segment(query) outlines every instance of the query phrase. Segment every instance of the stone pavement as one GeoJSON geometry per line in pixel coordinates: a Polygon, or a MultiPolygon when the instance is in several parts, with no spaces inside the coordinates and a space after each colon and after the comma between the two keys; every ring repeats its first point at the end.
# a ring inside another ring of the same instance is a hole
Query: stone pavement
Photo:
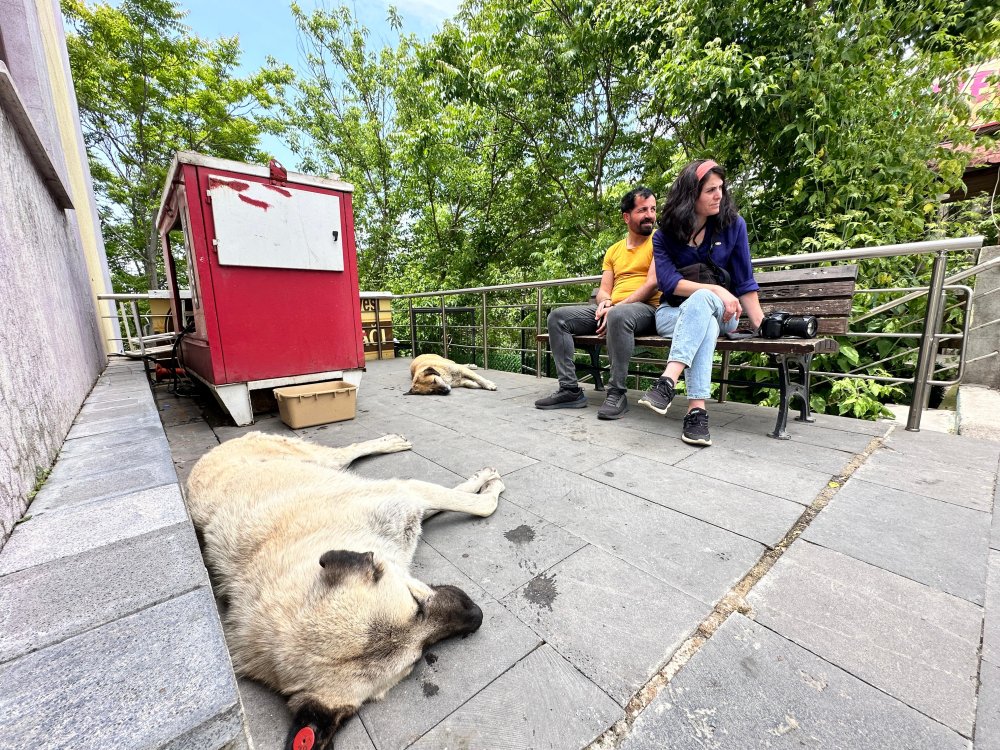
{"type": "MultiPolygon", "coordinates": [[[[553,388],[553,381],[489,370],[498,392],[458,390],[448,397],[406,397],[408,359],[369,363],[354,420],[296,431],[314,442],[338,446],[396,431],[414,442],[410,452],[361,459],[354,469],[371,477],[415,477],[452,486],[484,466],[496,466],[507,485],[496,514],[485,520],[444,514],[427,521],[414,572],[427,582],[459,584],[484,608],[481,630],[466,639],[440,643],[382,703],[368,705],[336,735],[336,750],[407,748],[792,748],[1000,748],[1000,526],[992,516],[1000,443],[826,416],[811,425],[790,423],[791,441],[768,439],[776,411],[734,403],[710,405],[713,447],[701,450],[680,442],[681,403],[664,418],[635,405],[622,421],[596,420],[601,395],[586,387],[591,409],[537,411],[531,402],[553,388]]],[[[282,748],[289,717],[282,700],[260,686],[241,679],[242,711],[193,533],[165,459],[164,429],[178,478],[210,447],[251,430],[291,433],[273,414],[247,428],[230,427],[212,406],[157,390],[155,410],[139,370],[114,364],[87,401],[50,478],[0,555],[0,747],[244,747],[243,714],[257,749],[282,748]]]]}
{"type": "MultiPolygon", "coordinates": [[[[792,421],[790,442],[771,440],[775,410],[732,403],[710,406],[714,447],[698,450],[679,441],[681,404],[664,419],[634,404],[625,419],[606,423],[595,419],[601,396],[586,385],[591,409],[537,411],[531,402],[553,388],[553,381],[490,370],[497,393],[461,389],[446,397],[408,397],[408,359],[372,363],[359,391],[358,415],[351,421],[296,431],[313,442],[338,446],[396,431],[414,442],[410,452],[362,459],[354,469],[370,477],[415,477],[452,486],[485,465],[497,467],[507,484],[497,512],[485,520],[446,514],[428,520],[415,565],[418,578],[464,587],[485,610],[484,626],[466,640],[442,643],[381,703],[368,705],[337,734],[337,750],[413,748],[746,748],[750,747],[945,748],[1000,748],[1000,687],[1000,536],[992,516],[1000,444],[821,415],[812,426],[792,421]]],[[[176,399],[159,399],[176,466],[182,478],[207,448],[252,429],[291,432],[272,415],[249,428],[211,425],[176,399]]],[[[240,682],[254,743],[262,750],[281,747],[288,718],[282,701],[258,685],[240,682]]]]}

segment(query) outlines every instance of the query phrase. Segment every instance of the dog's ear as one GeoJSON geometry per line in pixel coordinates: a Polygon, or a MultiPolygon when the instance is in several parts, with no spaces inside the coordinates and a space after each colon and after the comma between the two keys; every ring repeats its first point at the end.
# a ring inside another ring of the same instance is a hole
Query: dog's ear
{"type": "Polygon", "coordinates": [[[384,572],[383,565],[375,560],[374,553],[370,551],[362,553],[344,550],[329,550],[321,556],[319,563],[323,569],[322,578],[331,586],[337,586],[349,578],[358,577],[369,580],[373,583],[377,583],[381,578],[384,572]]]}
{"type": "Polygon", "coordinates": [[[411,385],[411,389],[405,392],[403,395],[416,395],[413,390],[411,385]]]}
{"type": "Polygon", "coordinates": [[[349,706],[339,706],[332,708],[327,708],[313,698],[299,695],[288,702],[294,713],[290,729],[285,746],[286,750],[325,750],[333,748],[333,737],[337,729],[348,719],[356,713],[357,707],[349,706]]]}
{"type": "Polygon", "coordinates": [[[441,377],[440,372],[433,367],[427,367],[422,370],[422,374],[428,376],[434,376],[441,377]]]}

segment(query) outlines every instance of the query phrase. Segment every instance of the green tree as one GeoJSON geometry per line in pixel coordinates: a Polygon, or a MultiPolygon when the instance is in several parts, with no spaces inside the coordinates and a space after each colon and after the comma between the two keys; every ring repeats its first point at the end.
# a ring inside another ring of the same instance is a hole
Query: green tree
{"type": "Polygon", "coordinates": [[[192,150],[209,155],[254,162],[266,161],[267,155],[259,150],[259,136],[265,126],[259,116],[276,103],[279,92],[293,77],[288,67],[273,65],[242,78],[234,74],[241,55],[237,38],[202,41],[183,24],[185,14],[173,0],[123,0],[119,5],[89,4],[84,0],[62,0],[62,10],[71,31],[67,38],[69,56],[114,285],[118,291],[140,291],[158,286],[162,262],[154,221],[167,169],[176,150],[192,150]]]}

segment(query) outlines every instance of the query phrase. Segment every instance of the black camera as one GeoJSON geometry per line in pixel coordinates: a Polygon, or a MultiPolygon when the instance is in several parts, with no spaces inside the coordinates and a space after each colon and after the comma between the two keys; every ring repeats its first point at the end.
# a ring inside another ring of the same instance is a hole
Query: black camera
{"type": "Polygon", "coordinates": [[[772,311],[764,316],[760,328],[760,337],[768,339],[774,339],[786,337],[809,338],[815,337],[818,329],[818,322],[816,317],[811,315],[793,315],[786,311],[772,311]]]}

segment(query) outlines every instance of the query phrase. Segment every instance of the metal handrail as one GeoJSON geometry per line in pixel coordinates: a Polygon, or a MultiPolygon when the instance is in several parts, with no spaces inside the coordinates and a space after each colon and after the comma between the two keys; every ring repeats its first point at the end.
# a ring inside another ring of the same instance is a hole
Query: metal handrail
{"type": "MultiPolygon", "coordinates": [[[[856,319],[862,321],[924,295],[929,295],[922,333],[916,334],[885,334],[906,338],[919,338],[917,365],[913,378],[905,379],[851,374],[855,377],[913,384],[914,388],[906,428],[912,431],[919,430],[921,413],[927,402],[931,385],[945,385],[960,381],[964,370],[965,351],[970,319],[966,314],[962,334],[948,334],[948,338],[962,340],[957,380],[951,381],[934,381],[934,363],[940,336],[937,332],[944,309],[943,294],[946,288],[978,272],[1000,264],[1000,258],[946,278],[947,255],[952,252],[976,250],[982,247],[983,236],[941,239],[845,250],[828,251],[752,259],[754,268],[812,265],[911,255],[934,254],[931,278],[927,287],[911,292],[903,298],[887,303],[856,319]]],[[[409,310],[411,349],[416,354],[416,330],[413,300],[437,297],[441,312],[441,325],[446,355],[448,347],[446,297],[473,294],[481,295],[484,367],[489,367],[489,334],[487,294],[511,291],[535,291],[535,334],[541,333],[544,306],[543,289],[600,282],[601,276],[584,276],[552,280],[450,289],[394,295],[393,299],[406,299],[409,310]]],[[[535,373],[541,377],[542,345],[536,338],[535,373]]],[[[961,290],[971,299],[971,289],[961,286],[961,290]]],[[[832,376],[844,376],[837,373],[815,373],[832,376]]],[[[883,289],[870,292],[889,292],[897,289],[883,289]]],[[[858,336],[872,337],[866,333],[858,336]]]]}

